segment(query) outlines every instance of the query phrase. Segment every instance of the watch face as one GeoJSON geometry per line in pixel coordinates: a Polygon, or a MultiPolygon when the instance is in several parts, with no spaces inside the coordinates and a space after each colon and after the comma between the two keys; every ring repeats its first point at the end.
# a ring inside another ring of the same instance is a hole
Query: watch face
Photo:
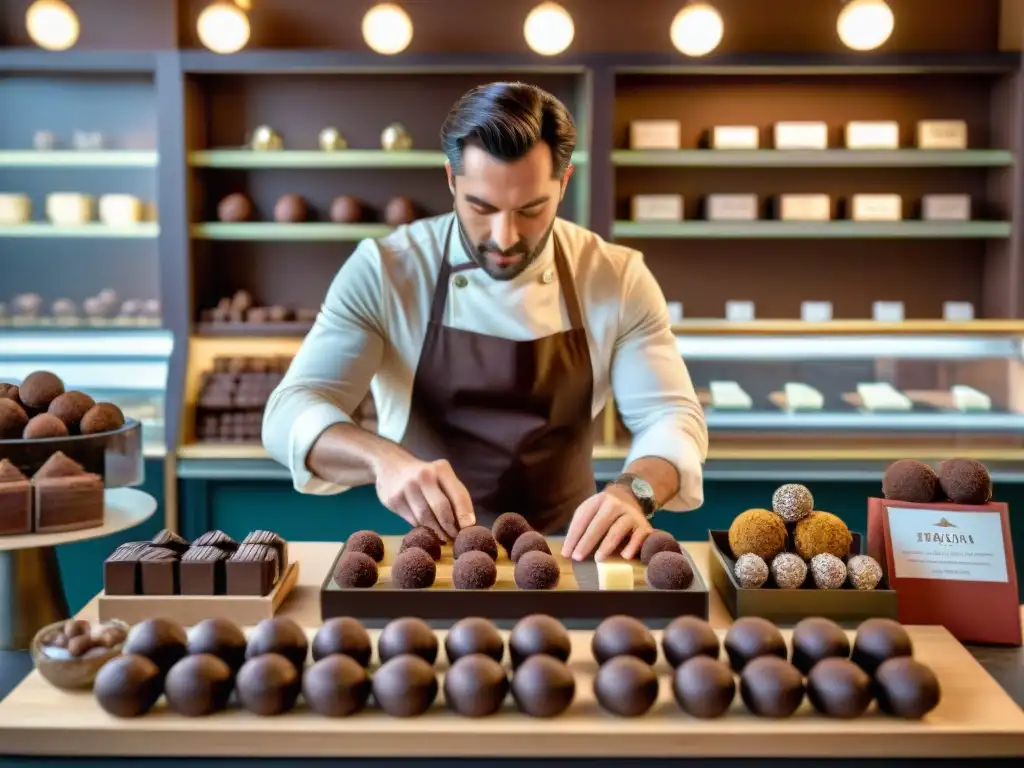
{"type": "Polygon", "coordinates": [[[641,478],[634,478],[631,482],[631,490],[638,498],[647,499],[653,499],[654,495],[653,490],[649,483],[641,478]]]}

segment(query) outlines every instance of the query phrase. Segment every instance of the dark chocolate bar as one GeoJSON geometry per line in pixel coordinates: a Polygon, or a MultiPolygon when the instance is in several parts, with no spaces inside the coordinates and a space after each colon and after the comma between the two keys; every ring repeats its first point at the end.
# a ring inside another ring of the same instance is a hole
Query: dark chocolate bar
{"type": "Polygon", "coordinates": [[[228,552],[215,546],[203,546],[194,544],[182,556],[179,568],[180,593],[184,595],[213,595],[225,593],[225,562],[229,556],[228,552]]]}
{"type": "Polygon", "coordinates": [[[247,595],[264,596],[269,593],[279,578],[280,570],[277,550],[267,545],[243,543],[239,548],[225,563],[226,577],[226,593],[232,595],[247,595]]]}
{"type": "Polygon", "coordinates": [[[163,529],[155,535],[151,541],[152,546],[168,549],[180,554],[184,553],[189,548],[190,542],[175,532],[168,529],[163,529]]]}
{"type": "Polygon", "coordinates": [[[141,593],[147,595],[173,595],[179,593],[179,564],[180,554],[170,549],[154,546],[150,546],[141,552],[139,565],[140,569],[141,593]]]}
{"type": "Polygon", "coordinates": [[[120,545],[104,562],[103,574],[104,592],[108,595],[130,595],[141,594],[142,590],[139,564],[143,552],[150,547],[149,542],[127,542],[120,545]]]}
{"type": "Polygon", "coordinates": [[[212,530],[201,535],[192,542],[193,547],[213,546],[230,553],[236,551],[240,544],[221,530],[212,530]]]}
{"type": "Polygon", "coordinates": [[[249,533],[242,542],[244,544],[251,544],[271,546],[277,551],[279,566],[283,572],[289,562],[288,558],[287,545],[284,539],[275,532],[264,530],[256,530],[249,533]]]}

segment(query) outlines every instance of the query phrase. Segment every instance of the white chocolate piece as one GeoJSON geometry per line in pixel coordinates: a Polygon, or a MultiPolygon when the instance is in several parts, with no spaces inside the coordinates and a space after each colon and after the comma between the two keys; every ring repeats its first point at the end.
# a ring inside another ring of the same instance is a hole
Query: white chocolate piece
{"type": "Polygon", "coordinates": [[[636,150],[644,149],[677,150],[681,148],[681,126],[679,121],[673,120],[638,120],[630,123],[630,148],[636,150]]]}
{"type": "Polygon", "coordinates": [[[951,390],[956,408],[963,412],[986,412],[991,410],[991,398],[984,393],[972,387],[964,385],[953,385],[951,390]]]}
{"type": "Polygon", "coordinates": [[[93,219],[93,200],[91,196],[78,193],[52,193],[46,197],[46,216],[54,225],[63,226],[75,226],[84,224],[93,219]]]}
{"type": "Polygon", "coordinates": [[[798,382],[787,382],[784,386],[785,396],[788,409],[794,411],[802,411],[821,410],[824,405],[824,397],[820,391],[806,384],[798,382]]]}
{"type": "Polygon", "coordinates": [[[9,193],[0,195],[0,225],[16,225],[28,222],[31,217],[32,206],[30,198],[24,194],[9,193]]]}
{"type": "Polygon", "coordinates": [[[99,219],[105,224],[112,226],[126,226],[139,223],[142,217],[142,204],[140,200],[132,195],[120,194],[108,194],[102,196],[99,201],[99,219]]]}
{"type": "Polygon", "coordinates": [[[759,130],[757,126],[730,125],[713,127],[710,141],[712,149],[731,149],[754,150],[759,149],[759,130]]]}
{"type": "Polygon", "coordinates": [[[865,409],[872,412],[883,411],[908,411],[912,409],[912,402],[907,396],[887,383],[871,382],[873,383],[858,383],[857,392],[861,399],[865,409]]]}
{"type": "Polygon", "coordinates": [[[845,141],[847,149],[877,149],[890,150],[899,148],[899,124],[894,121],[852,121],[846,124],[845,141]]]}
{"type": "Polygon", "coordinates": [[[682,195],[676,194],[644,194],[633,196],[631,208],[632,220],[637,221],[666,221],[675,222],[682,221],[684,217],[684,201],[682,195]]]}
{"type": "Polygon", "coordinates": [[[598,576],[599,590],[632,590],[634,586],[634,574],[633,567],[630,562],[616,561],[596,561],[598,576]]]}
{"type": "Polygon", "coordinates": [[[899,221],[902,217],[902,198],[897,194],[856,194],[852,196],[850,218],[857,221],[899,221]]]}
{"type": "Polygon", "coordinates": [[[752,399],[736,381],[711,381],[709,385],[713,408],[727,410],[748,410],[752,408],[752,399]]]}
{"type": "Polygon", "coordinates": [[[798,150],[815,149],[826,149],[828,145],[828,128],[826,122],[812,121],[787,121],[774,124],[774,145],[776,149],[794,149],[798,150]]]}

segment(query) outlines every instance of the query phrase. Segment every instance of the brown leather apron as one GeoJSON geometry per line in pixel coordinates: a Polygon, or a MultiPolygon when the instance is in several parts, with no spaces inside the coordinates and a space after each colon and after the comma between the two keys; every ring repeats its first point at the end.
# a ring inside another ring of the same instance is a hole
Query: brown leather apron
{"type": "Polygon", "coordinates": [[[554,533],[568,525],[576,508],[596,491],[592,465],[592,414],[593,378],[589,348],[574,280],[557,236],[553,234],[555,267],[572,328],[537,340],[517,341],[447,327],[442,323],[452,274],[478,266],[472,262],[454,267],[448,261],[455,222],[455,217],[446,235],[442,265],[432,301],[431,314],[413,384],[409,422],[401,444],[421,461],[447,459],[472,498],[478,524],[490,526],[499,513],[520,512],[539,532],[554,533]]]}

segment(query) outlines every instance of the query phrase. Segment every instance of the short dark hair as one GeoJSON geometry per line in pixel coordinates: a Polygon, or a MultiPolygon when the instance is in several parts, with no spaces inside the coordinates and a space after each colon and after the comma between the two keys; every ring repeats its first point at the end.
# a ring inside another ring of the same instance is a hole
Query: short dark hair
{"type": "Polygon", "coordinates": [[[570,162],[577,140],[577,130],[572,117],[565,105],[550,93],[536,86],[520,82],[495,82],[474,88],[461,97],[451,109],[441,129],[442,147],[455,174],[463,172],[462,153],[466,144],[477,144],[495,158],[510,162],[523,157],[542,140],[551,148],[555,178],[562,178],[570,162]]]}

